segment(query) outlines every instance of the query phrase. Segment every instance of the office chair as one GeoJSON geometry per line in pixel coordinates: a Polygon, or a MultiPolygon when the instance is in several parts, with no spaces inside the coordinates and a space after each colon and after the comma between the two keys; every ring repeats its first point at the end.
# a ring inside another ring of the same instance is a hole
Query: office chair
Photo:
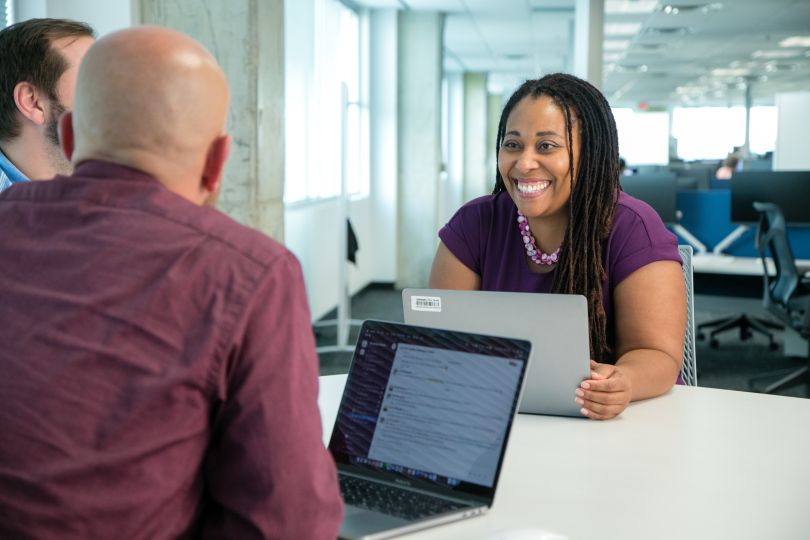
{"type": "Polygon", "coordinates": [[[679,245],[678,248],[682,261],[682,271],[686,287],[687,299],[687,323],[684,341],[683,360],[680,376],[684,384],[690,386],[697,386],[697,375],[694,330],[694,291],[693,284],[692,247],[688,245],[679,245]]]}
{"type": "Polygon", "coordinates": [[[703,340],[707,339],[705,331],[708,329],[709,343],[712,348],[719,348],[719,342],[716,338],[717,335],[726,331],[739,328],[740,341],[745,341],[749,339],[753,336],[754,332],[758,332],[768,338],[770,350],[778,350],[779,346],[774,339],[774,331],[784,330],[783,326],[762,318],[754,317],[744,313],[739,315],[717,319],[699,324],[697,328],[698,334],[698,339],[703,340]]]}
{"type": "MultiPolygon", "coordinates": [[[[808,315],[807,311],[810,306],[810,294],[797,294],[807,287],[799,288],[802,281],[787,236],[785,220],[780,208],[773,203],[753,202],[755,209],[760,212],[760,219],[756,235],[756,247],[763,264],[763,303],[767,310],[787,326],[803,334],[807,331],[805,327],[808,315]],[[775,276],[770,276],[766,265],[766,254],[769,250],[776,270],[775,276]]],[[[810,353],[808,353],[807,364],[799,369],[790,369],[788,373],[762,390],[763,393],[771,393],[801,384],[810,384],[810,353]]],[[[778,374],[773,373],[768,375],[752,379],[749,384],[753,390],[755,381],[778,374]]]]}
{"type": "Polygon", "coordinates": [[[701,323],[697,326],[697,337],[701,340],[706,340],[708,332],[709,344],[712,348],[719,348],[719,342],[715,336],[730,330],[739,329],[739,341],[745,341],[751,338],[755,333],[759,333],[767,338],[769,342],[769,349],[774,351],[779,349],[779,345],[775,341],[774,331],[780,331],[784,329],[782,325],[766,319],[752,316],[743,313],[738,315],[725,317],[701,323]]]}

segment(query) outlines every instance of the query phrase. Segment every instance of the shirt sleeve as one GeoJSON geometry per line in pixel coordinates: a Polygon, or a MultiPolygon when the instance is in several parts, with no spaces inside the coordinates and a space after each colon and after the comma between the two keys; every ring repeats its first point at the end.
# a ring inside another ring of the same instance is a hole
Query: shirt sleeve
{"type": "Polygon", "coordinates": [[[666,227],[656,212],[646,204],[639,201],[638,207],[633,209],[624,207],[621,213],[617,212],[615,216],[610,248],[611,252],[611,261],[610,276],[614,288],[636,270],[655,261],[666,260],[682,263],[678,250],[676,237],[666,227]]]}
{"type": "Polygon", "coordinates": [[[482,275],[482,258],[484,237],[483,232],[485,228],[484,223],[488,215],[484,210],[485,204],[481,201],[485,198],[481,198],[472,201],[461,207],[438,233],[439,238],[454,256],[477,275],[482,275]]]}
{"type": "Polygon", "coordinates": [[[235,334],[239,338],[220,374],[221,403],[214,414],[212,441],[206,458],[204,474],[208,502],[203,522],[202,538],[286,538],[335,539],[344,513],[334,462],[323,444],[320,414],[317,406],[318,384],[318,365],[309,311],[299,264],[292,254],[286,253],[269,269],[245,308],[244,322],[235,334]]]}

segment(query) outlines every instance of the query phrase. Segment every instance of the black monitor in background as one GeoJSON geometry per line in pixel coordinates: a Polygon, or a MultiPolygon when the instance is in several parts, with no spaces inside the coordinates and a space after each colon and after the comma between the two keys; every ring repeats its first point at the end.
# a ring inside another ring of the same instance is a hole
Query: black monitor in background
{"type": "Polygon", "coordinates": [[[669,170],[674,173],[679,180],[678,184],[679,190],[693,189],[702,190],[706,190],[710,189],[711,181],[714,177],[719,164],[685,163],[678,163],[670,166],[669,170]],[[689,179],[684,181],[682,178],[689,179]]]}
{"type": "Polygon", "coordinates": [[[666,224],[675,224],[678,220],[676,204],[677,188],[676,176],[669,172],[658,172],[654,173],[643,173],[630,176],[620,176],[620,182],[624,191],[628,194],[649,204],[659,215],[666,224]]]}
{"type": "Polygon", "coordinates": [[[810,227],[810,171],[742,171],[734,173],[730,181],[731,193],[731,222],[739,224],[754,225],[758,223],[760,216],[753,206],[754,201],[774,203],[780,207],[788,225],[810,227]]]}
{"type": "Polygon", "coordinates": [[[676,184],[677,190],[681,191],[688,190],[695,190],[700,189],[699,185],[699,181],[697,177],[681,176],[676,176],[676,184]]]}
{"type": "Polygon", "coordinates": [[[772,171],[772,160],[768,159],[745,159],[740,167],[740,171],[772,171]]]}

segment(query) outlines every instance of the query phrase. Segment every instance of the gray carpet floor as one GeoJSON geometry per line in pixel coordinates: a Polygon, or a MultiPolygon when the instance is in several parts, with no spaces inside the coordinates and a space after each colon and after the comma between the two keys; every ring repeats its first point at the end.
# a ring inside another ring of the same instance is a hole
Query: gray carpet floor
{"type": "MultiPolygon", "coordinates": [[[[785,357],[780,350],[771,351],[766,337],[756,335],[742,342],[738,331],[728,331],[718,337],[718,347],[712,348],[708,342],[698,340],[696,350],[699,386],[734,390],[751,391],[751,379],[759,376],[763,379],[754,382],[754,390],[761,389],[787,371],[800,368],[807,360],[785,357]]],[[[352,297],[351,316],[356,319],[377,319],[395,321],[402,321],[401,292],[385,286],[371,286],[352,297]]],[[[702,295],[695,295],[695,316],[696,324],[722,317],[743,313],[764,318],[769,318],[758,299],[702,295]]],[[[320,353],[320,371],[322,375],[347,372],[351,361],[351,352],[320,353]]],[[[332,345],[336,341],[336,328],[327,326],[316,330],[317,346],[332,345]]],[[[798,385],[778,393],[782,395],[808,398],[810,394],[809,385],[798,385]]],[[[350,333],[350,344],[355,344],[358,328],[354,327],[350,333]]],[[[776,340],[781,346],[782,332],[775,332],[776,340]]],[[[334,311],[323,319],[332,319],[336,316],[334,311]]]]}

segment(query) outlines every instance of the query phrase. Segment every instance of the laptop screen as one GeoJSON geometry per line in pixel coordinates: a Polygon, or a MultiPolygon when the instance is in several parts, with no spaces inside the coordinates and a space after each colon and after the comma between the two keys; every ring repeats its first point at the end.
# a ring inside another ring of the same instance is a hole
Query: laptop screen
{"type": "Polygon", "coordinates": [[[392,474],[451,490],[481,495],[491,494],[496,483],[531,346],[527,341],[367,320],[361,330],[329,447],[337,463],[355,466],[370,471],[392,474]]]}

